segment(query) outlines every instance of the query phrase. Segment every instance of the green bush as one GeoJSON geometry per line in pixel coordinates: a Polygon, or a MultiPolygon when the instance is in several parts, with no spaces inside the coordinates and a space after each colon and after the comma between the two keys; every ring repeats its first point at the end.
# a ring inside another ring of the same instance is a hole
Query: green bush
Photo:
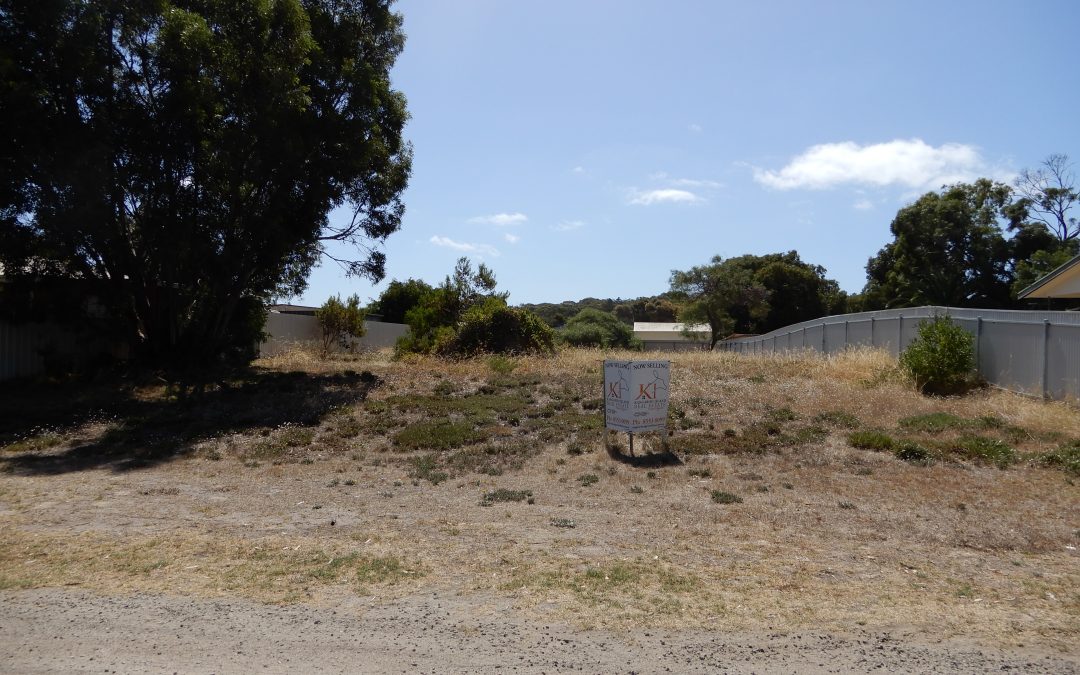
{"type": "Polygon", "coordinates": [[[444,355],[471,356],[483,353],[500,354],[548,354],[554,352],[555,337],[553,331],[537,316],[529,311],[508,307],[501,298],[489,298],[466,311],[453,334],[448,334],[436,342],[433,350],[444,355]]]}
{"type": "Polygon", "coordinates": [[[975,354],[972,336],[946,316],[937,316],[920,324],[917,337],[900,356],[900,366],[911,375],[923,393],[944,395],[963,393],[974,385],[975,354]]]}
{"type": "Polygon", "coordinates": [[[641,348],[641,343],[634,336],[631,328],[610,313],[591,308],[587,308],[582,310],[568,321],[566,325],[559,333],[560,338],[570,345],[580,347],[620,348],[641,348]]]}

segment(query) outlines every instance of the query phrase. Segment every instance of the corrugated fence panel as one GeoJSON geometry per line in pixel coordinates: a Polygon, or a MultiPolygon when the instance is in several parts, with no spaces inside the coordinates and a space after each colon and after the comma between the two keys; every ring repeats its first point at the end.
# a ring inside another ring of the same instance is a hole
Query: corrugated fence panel
{"type": "Polygon", "coordinates": [[[900,322],[898,318],[879,318],[874,321],[872,325],[873,344],[878,347],[887,350],[894,356],[898,356],[898,334],[900,322]]]}
{"type": "Polygon", "coordinates": [[[917,337],[919,324],[932,316],[947,316],[975,337],[979,372],[987,381],[1004,388],[1039,396],[1046,395],[1056,399],[1080,399],[1080,312],[995,310],[937,307],[919,307],[826,317],[778,329],[765,335],[741,338],[720,343],[719,348],[742,353],[763,353],[805,349],[823,350],[828,354],[838,353],[849,346],[874,346],[886,349],[895,356],[917,337]]]}
{"type": "Polygon", "coordinates": [[[869,319],[863,320],[853,320],[848,322],[848,344],[854,346],[872,346],[872,325],[869,319]]]}
{"type": "Polygon", "coordinates": [[[1011,323],[984,320],[982,326],[982,337],[979,348],[979,360],[983,377],[994,384],[1013,390],[1042,396],[1042,385],[1043,323],[1011,323]]]}
{"type": "Polygon", "coordinates": [[[1046,369],[1048,380],[1047,392],[1050,397],[1058,400],[1080,398],[1080,326],[1053,324],[1048,328],[1048,345],[1046,369]]]}

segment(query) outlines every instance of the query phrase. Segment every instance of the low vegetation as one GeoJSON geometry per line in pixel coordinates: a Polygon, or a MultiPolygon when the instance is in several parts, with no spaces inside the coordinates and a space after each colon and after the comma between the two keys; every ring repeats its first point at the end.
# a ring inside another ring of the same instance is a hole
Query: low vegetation
{"type": "Polygon", "coordinates": [[[953,631],[973,639],[1066,645],[1075,641],[1075,528],[1080,452],[1080,419],[1069,406],[983,389],[962,397],[928,398],[895,372],[895,361],[878,352],[854,351],[824,359],[790,355],[674,354],[669,434],[639,434],[632,458],[624,436],[604,432],[598,353],[566,349],[554,356],[503,355],[461,360],[375,354],[319,359],[298,353],[263,361],[254,372],[184,399],[160,383],[141,383],[113,402],[94,392],[34,386],[0,394],[0,403],[24,412],[0,429],[1,588],[73,584],[108,591],[123,589],[250,597],[278,603],[363,595],[391,597],[450,583],[459,592],[499,593],[521,607],[592,625],[743,628],[848,626],[856,617],[871,627],[904,621],[933,633],[953,631]],[[1016,627],[1018,602],[1038,621],[1016,627]]]}

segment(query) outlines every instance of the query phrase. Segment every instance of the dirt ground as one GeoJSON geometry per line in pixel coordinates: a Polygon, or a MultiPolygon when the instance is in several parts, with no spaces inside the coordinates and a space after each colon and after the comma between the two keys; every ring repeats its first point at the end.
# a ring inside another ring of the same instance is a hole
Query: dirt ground
{"type": "Polygon", "coordinates": [[[673,436],[646,442],[644,462],[611,448],[595,420],[596,352],[547,359],[447,364],[373,356],[350,363],[268,362],[254,392],[235,382],[219,397],[174,404],[165,389],[143,385],[113,408],[91,393],[48,414],[67,423],[39,424],[33,391],[8,402],[0,490],[0,669],[6,672],[104,671],[277,672],[302,670],[389,672],[522,671],[733,672],[970,671],[1076,672],[1080,667],[1080,493],[1074,475],[1046,458],[1080,437],[1076,409],[989,390],[957,399],[927,399],[888,373],[888,364],[873,355],[848,356],[846,362],[673,355],[673,436]],[[856,431],[873,431],[928,450],[921,462],[851,445],[856,431]],[[957,456],[964,448],[991,448],[992,455],[957,456]]]}

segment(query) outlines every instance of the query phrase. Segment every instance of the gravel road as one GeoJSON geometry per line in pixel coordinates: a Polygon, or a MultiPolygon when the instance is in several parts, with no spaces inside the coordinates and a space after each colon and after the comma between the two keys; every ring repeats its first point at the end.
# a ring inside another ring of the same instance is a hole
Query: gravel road
{"type": "Polygon", "coordinates": [[[813,632],[798,633],[728,634],[716,632],[668,632],[649,630],[621,634],[579,629],[523,616],[498,598],[429,593],[384,603],[361,599],[329,607],[305,605],[276,606],[231,599],[217,600],[155,595],[101,596],[74,590],[44,589],[0,592],[0,671],[7,673],[68,672],[292,673],[303,672],[417,673],[493,672],[696,673],[976,672],[1079,673],[1077,655],[1034,651],[999,652],[955,642],[926,644],[905,637],[905,632],[855,632],[844,636],[813,632]]]}

